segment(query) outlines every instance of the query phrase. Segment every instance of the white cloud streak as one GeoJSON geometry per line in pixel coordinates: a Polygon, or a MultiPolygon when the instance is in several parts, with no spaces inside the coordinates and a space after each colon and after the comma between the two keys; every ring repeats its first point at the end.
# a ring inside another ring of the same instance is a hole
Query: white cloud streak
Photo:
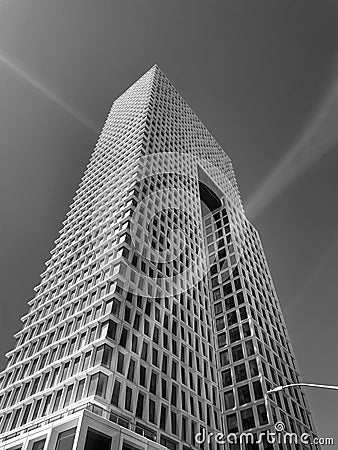
{"type": "Polygon", "coordinates": [[[253,218],[257,216],[282,192],[293,182],[316,162],[323,154],[327,153],[336,147],[338,142],[338,79],[333,84],[328,94],[301,136],[285,156],[272,171],[262,183],[246,204],[245,209],[249,217],[253,218]]]}
{"type": "Polygon", "coordinates": [[[7,56],[3,51],[0,51],[0,62],[12,71],[17,75],[24,80],[54,103],[59,107],[86,127],[95,133],[99,133],[99,129],[98,126],[85,116],[78,110],[72,106],[50,89],[47,86],[32,75],[17,61],[12,57],[7,56]]]}

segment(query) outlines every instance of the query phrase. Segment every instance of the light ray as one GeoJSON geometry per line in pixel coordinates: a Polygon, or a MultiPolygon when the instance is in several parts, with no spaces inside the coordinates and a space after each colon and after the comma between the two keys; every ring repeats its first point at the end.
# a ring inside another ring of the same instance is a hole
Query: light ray
{"type": "Polygon", "coordinates": [[[274,199],[278,195],[283,191],[302,174],[324,154],[335,148],[338,142],[338,80],[336,80],[321,106],[306,128],[304,132],[294,145],[259,187],[249,200],[245,208],[248,216],[252,218],[260,214],[274,199]]]}
{"type": "Polygon", "coordinates": [[[85,116],[78,110],[72,106],[50,89],[30,74],[28,72],[22,65],[22,64],[10,57],[6,55],[2,49],[0,52],[0,62],[4,64],[8,68],[21,78],[23,79],[36,89],[47,97],[53,102],[70,115],[85,126],[94,132],[98,134],[99,130],[98,126],[85,116]]]}

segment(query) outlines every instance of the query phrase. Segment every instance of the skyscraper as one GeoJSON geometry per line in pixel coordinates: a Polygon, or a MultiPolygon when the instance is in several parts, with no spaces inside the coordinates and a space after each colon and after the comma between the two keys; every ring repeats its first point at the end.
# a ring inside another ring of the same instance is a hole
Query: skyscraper
{"type": "MultiPolygon", "coordinates": [[[[154,66],[114,102],[61,231],[26,315],[22,318],[23,326],[16,336],[16,347],[7,354],[8,363],[0,378],[0,450],[78,450],[211,449],[222,448],[214,438],[218,432],[226,435],[250,432],[257,437],[280,421],[288,431],[313,436],[313,424],[304,394],[298,387],[268,396],[265,392],[276,386],[299,381],[299,375],[284,321],[258,235],[245,216],[230,159],[160,70],[154,66]],[[199,443],[195,437],[211,434],[210,443],[199,443]]],[[[229,448],[317,448],[268,443],[265,437],[260,444],[234,444],[229,448]]]]}

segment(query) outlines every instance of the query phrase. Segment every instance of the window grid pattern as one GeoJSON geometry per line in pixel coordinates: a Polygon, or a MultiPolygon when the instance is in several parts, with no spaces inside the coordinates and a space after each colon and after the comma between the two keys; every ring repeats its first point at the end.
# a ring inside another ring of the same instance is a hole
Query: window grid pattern
{"type": "Polygon", "coordinates": [[[230,159],[160,70],[154,66],[114,102],[46,266],[28,312],[22,319],[23,327],[15,336],[17,340],[15,348],[7,354],[8,364],[0,376],[0,436],[75,404],[89,399],[111,413],[112,421],[117,415],[154,434],[169,448],[207,448],[196,445],[194,436],[204,429],[208,432],[236,432],[269,427],[281,419],[291,431],[313,431],[309,409],[302,390],[294,389],[287,394],[264,401],[264,393],[273,386],[299,380],[299,374],[283,318],[257,232],[245,217],[236,180],[230,159]],[[201,170],[221,194],[222,208],[205,215],[200,192],[201,170]]]}
{"type": "Polygon", "coordinates": [[[242,213],[230,200],[225,198],[223,207],[204,217],[205,237],[209,260],[209,286],[212,297],[213,320],[215,329],[220,392],[225,430],[229,433],[233,433],[271,429],[277,421],[282,421],[288,431],[300,435],[305,432],[314,437],[314,427],[306,398],[300,387],[293,388],[282,393],[266,396],[267,391],[281,385],[300,382],[300,378],[283,317],[258,234],[242,213]]]}

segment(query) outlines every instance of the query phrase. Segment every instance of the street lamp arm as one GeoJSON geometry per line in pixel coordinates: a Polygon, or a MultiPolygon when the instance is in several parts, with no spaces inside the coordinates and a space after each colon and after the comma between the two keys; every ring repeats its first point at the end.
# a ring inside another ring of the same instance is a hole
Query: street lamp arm
{"type": "Polygon", "coordinates": [[[330,385],[317,384],[311,383],[306,383],[303,382],[299,383],[294,383],[276,387],[276,388],[267,391],[267,394],[278,392],[283,390],[287,388],[299,386],[303,386],[317,388],[329,389],[334,390],[338,390],[338,386],[330,385]]]}

